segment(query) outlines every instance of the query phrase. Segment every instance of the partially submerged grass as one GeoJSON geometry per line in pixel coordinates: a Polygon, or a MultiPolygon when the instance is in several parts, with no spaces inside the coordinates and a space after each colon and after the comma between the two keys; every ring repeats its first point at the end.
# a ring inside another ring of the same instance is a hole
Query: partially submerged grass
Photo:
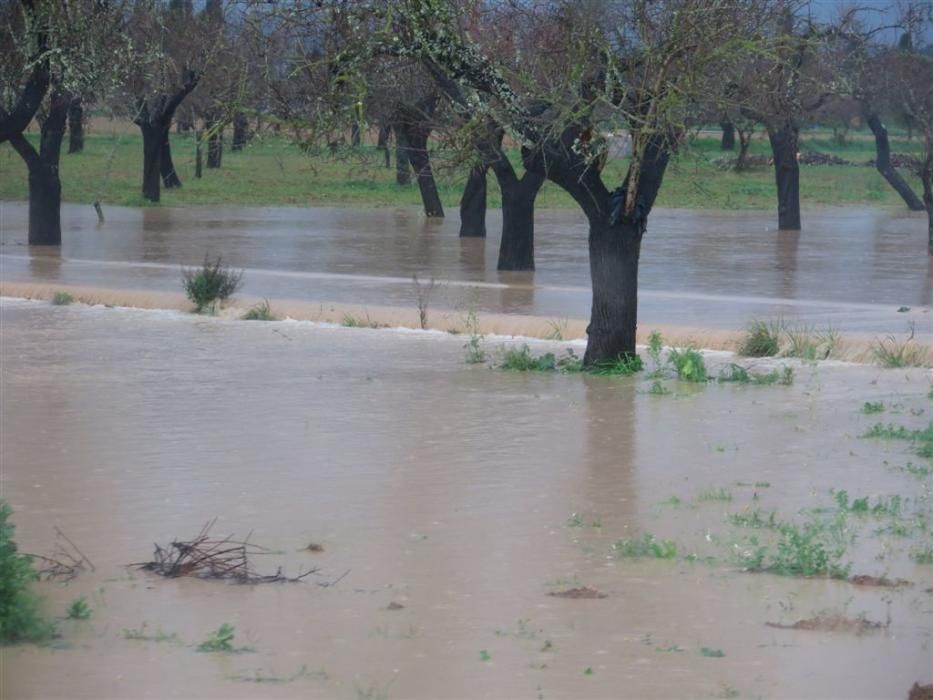
{"type": "Polygon", "coordinates": [[[264,300],[251,308],[241,316],[242,320],[274,321],[276,318],[272,311],[268,300],[264,300]]]}
{"type": "Polygon", "coordinates": [[[233,646],[233,641],[235,634],[235,630],[234,626],[228,623],[223,623],[220,627],[209,635],[201,644],[197,645],[196,650],[200,652],[228,652],[246,651],[246,648],[237,648],[233,646]]]}
{"type": "Polygon", "coordinates": [[[366,328],[376,329],[382,327],[379,323],[370,319],[368,315],[364,318],[347,313],[342,317],[340,325],[345,327],[366,328]]]}
{"type": "Polygon", "coordinates": [[[66,611],[66,615],[67,619],[82,620],[89,619],[93,611],[89,606],[84,596],[82,595],[74,599],[69,605],[66,611]]]}
{"type": "Polygon", "coordinates": [[[182,281],[188,299],[195,304],[195,311],[199,313],[206,309],[214,310],[217,304],[221,303],[234,294],[242,284],[242,271],[235,270],[223,264],[222,260],[219,256],[212,261],[206,256],[200,268],[182,268],[182,281]]]}
{"type": "Polygon", "coordinates": [[[745,336],[738,346],[738,354],[751,357],[778,356],[813,361],[828,359],[839,355],[842,348],[840,333],[831,327],[821,330],[804,324],[800,325],[789,324],[780,318],[772,321],[755,320],[750,323],[745,336]]]}
{"type": "Polygon", "coordinates": [[[879,401],[880,402],[865,402],[862,408],[862,413],[868,415],[879,413],[883,412],[885,410],[884,403],[879,401]]]}
{"type": "Polygon", "coordinates": [[[904,426],[897,426],[890,424],[877,423],[865,432],[861,437],[909,441],[915,453],[921,457],[929,459],[933,458],[933,420],[923,429],[910,429],[904,426]]]}
{"type": "Polygon", "coordinates": [[[672,559],[676,557],[678,549],[675,542],[667,540],[659,540],[650,534],[646,533],[640,538],[634,539],[619,539],[611,547],[612,553],[619,559],[633,558],[647,558],[672,559]]]}
{"type": "Polygon", "coordinates": [[[812,520],[800,525],[792,523],[781,523],[776,527],[780,538],[771,546],[759,543],[756,537],[749,538],[747,548],[738,550],[739,560],[748,571],[767,572],[783,576],[847,578],[851,564],[840,563],[847,549],[844,514],[828,522],[812,520]]]}
{"type": "Polygon", "coordinates": [[[835,492],[835,498],[838,508],[842,511],[858,515],[897,516],[902,512],[903,502],[901,496],[897,495],[887,497],[877,497],[872,505],[869,497],[856,498],[850,501],[847,491],[840,490],[835,492]]]}
{"type": "Polygon", "coordinates": [[[876,341],[872,348],[872,355],[875,363],[885,368],[922,367],[928,366],[931,362],[930,352],[927,346],[919,344],[914,338],[912,332],[906,340],[899,340],[893,336],[888,336],[884,339],[876,341]]]}
{"type": "Polygon", "coordinates": [[[690,382],[705,383],[708,378],[707,370],[705,364],[702,354],[694,348],[689,346],[681,349],[677,348],[672,348],[668,354],[668,362],[675,370],[679,379],[690,382]]]}
{"type": "Polygon", "coordinates": [[[31,558],[18,552],[18,548],[14,540],[15,526],[8,520],[13,511],[4,501],[0,500],[0,645],[28,642],[42,642],[51,638],[55,632],[54,626],[46,620],[42,612],[38,595],[30,588],[39,577],[33,566],[31,558]]]}
{"type": "Polygon", "coordinates": [[[733,500],[733,496],[731,492],[723,488],[712,489],[702,492],[697,498],[698,501],[705,502],[713,501],[730,502],[733,500]]]}
{"type": "Polygon", "coordinates": [[[479,364],[485,362],[486,358],[486,353],[482,346],[484,336],[480,333],[478,320],[474,311],[471,310],[465,318],[464,325],[469,338],[464,345],[465,357],[466,364],[479,364]]]}
{"type": "Polygon", "coordinates": [[[757,357],[776,356],[780,350],[780,338],[783,327],[783,322],[779,319],[774,321],[754,320],[749,326],[745,337],[738,348],[738,354],[749,357],[757,357]]]}
{"type": "Polygon", "coordinates": [[[744,511],[737,513],[730,514],[728,517],[728,522],[736,527],[740,527],[758,529],[774,529],[778,528],[780,524],[777,520],[776,512],[773,511],[766,515],[760,510],[744,511]]]}
{"type": "Polygon", "coordinates": [[[778,384],[786,386],[792,385],[794,381],[794,371],[792,367],[784,366],[779,372],[777,369],[764,373],[755,372],[735,363],[731,363],[720,370],[717,380],[720,383],[734,383],[758,385],[769,385],[778,384]]]}
{"type": "Polygon", "coordinates": [[[69,305],[74,302],[74,298],[69,292],[63,291],[56,291],[51,300],[52,305],[60,306],[69,305]]]}
{"type": "Polygon", "coordinates": [[[159,626],[152,632],[147,631],[148,623],[144,621],[139,628],[131,628],[122,630],[124,639],[136,641],[166,642],[177,643],[180,641],[176,633],[166,633],[159,626]]]}

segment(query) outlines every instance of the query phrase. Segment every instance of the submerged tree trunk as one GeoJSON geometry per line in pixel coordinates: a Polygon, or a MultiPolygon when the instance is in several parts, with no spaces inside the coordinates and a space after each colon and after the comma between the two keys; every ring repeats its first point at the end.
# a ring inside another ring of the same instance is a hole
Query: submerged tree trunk
{"type": "Polygon", "coordinates": [[[535,270],[534,247],[534,212],[535,200],[545,178],[538,173],[526,172],[522,178],[518,179],[512,170],[511,176],[503,175],[496,171],[502,195],[502,232],[497,269],[501,271],[531,271],[535,270]]]}
{"type": "Polygon", "coordinates": [[[486,227],[485,222],[487,207],[487,179],[486,175],[487,167],[481,165],[471,169],[466,182],[460,204],[460,218],[461,222],[459,236],[465,237],[486,238],[486,227]]]}
{"type": "Polygon", "coordinates": [[[234,115],[233,122],[233,132],[232,151],[240,151],[245,146],[249,139],[249,124],[246,115],[242,112],[238,112],[234,115]]]}
{"type": "Polygon", "coordinates": [[[920,173],[923,187],[923,198],[928,218],[928,254],[933,256],[933,150],[928,142],[927,150],[927,154],[920,173]]]}
{"type": "Polygon", "coordinates": [[[413,170],[416,176],[426,216],[430,218],[444,218],[444,211],[437,188],[431,165],[427,142],[430,129],[422,124],[417,124],[408,129],[409,159],[413,170]]]}
{"type": "Polygon", "coordinates": [[[793,124],[785,124],[779,127],[768,126],[768,132],[773,154],[778,203],[779,230],[799,230],[801,226],[799,182],[798,143],[799,128],[793,124]]]}
{"type": "Polygon", "coordinates": [[[730,121],[724,121],[720,123],[722,131],[721,144],[721,150],[734,150],[735,146],[735,126],[730,121]]]}
{"type": "Polygon", "coordinates": [[[925,207],[923,202],[919,199],[910,186],[900,175],[891,162],[890,155],[890,148],[887,129],[880,120],[877,114],[870,114],[866,116],[866,121],[874,136],[876,149],[876,158],[875,163],[878,171],[895,191],[900,195],[909,209],[913,211],[923,211],[925,207]]]}
{"type": "Polygon", "coordinates": [[[69,99],[60,95],[53,95],[48,113],[41,124],[40,145],[38,152],[20,132],[11,136],[10,143],[27,165],[29,189],[28,243],[32,246],[61,246],[61,222],[60,218],[61,184],[59,173],[60,154],[65,132],[69,99]]]}
{"type": "Polygon", "coordinates": [[[68,110],[69,144],[68,153],[75,153],[83,151],[84,145],[84,112],[81,97],[77,97],[71,100],[68,110]]]}
{"type": "Polygon", "coordinates": [[[170,129],[165,129],[161,147],[159,168],[162,179],[163,186],[169,189],[176,188],[180,188],[182,184],[178,176],[172,159],[170,141],[170,129]]]}
{"type": "Polygon", "coordinates": [[[154,202],[159,202],[161,189],[161,160],[163,152],[163,146],[167,138],[167,128],[146,123],[140,126],[143,138],[143,183],[142,187],[144,199],[154,202]]]}

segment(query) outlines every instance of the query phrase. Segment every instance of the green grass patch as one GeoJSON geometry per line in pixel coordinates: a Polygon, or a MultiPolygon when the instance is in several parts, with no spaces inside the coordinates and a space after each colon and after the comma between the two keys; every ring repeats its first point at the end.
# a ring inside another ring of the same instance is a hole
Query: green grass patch
{"type": "Polygon", "coordinates": [[[733,496],[731,492],[723,488],[718,489],[712,489],[702,492],[697,498],[698,501],[703,502],[717,501],[722,502],[730,502],[733,500],[733,496]]]}
{"type": "Polygon", "coordinates": [[[720,370],[716,380],[720,383],[733,383],[759,385],[771,385],[778,384],[789,387],[794,381],[794,371],[792,367],[783,367],[780,371],[776,369],[765,373],[755,372],[735,363],[731,363],[720,370]]]}
{"type": "Polygon", "coordinates": [[[905,340],[899,340],[893,336],[888,336],[884,339],[876,341],[872,347],[872,353],[875,363],[884,368],[925,367],[930,365],[931,360],[929,348],[916,342],[912,334],[905,340]]]}
{"type": "Polygon", "coordinates": [[[77,596],[69,605],[66,611],[66,615],[67,619],[82,620],[89,619],[93,611],[89,606],[84,596],[77,596]]]}
{"type": "Polygon", "coordinates": [[[740,355],[751,357],[758,357],[775,356],[780,352],[780,338],[783,325],[780,320],[768,322],[755,319],[749,326],[745,337],[737,350],[740,355]]]}
{"type": "Polygon", "coordinates": [[[51,300],[51,304],[57,306],[63,306],[72,304],[74,300],[73,296],[69,293],[65,291],[56,291],[51,300]]]}
{"type": "Polygon", "coordinates": [[[910,429],[904,426],[897,426],[890,424],[877,423],[865,432],[861,437],[870,438],[907,441],[911,443],[911,447],[918,456],[929,459],[933,458],[933,420],[923,429],[910,429]]]}
{"type": "Polygon", "coordinates": [[[861,410],[863,414],[870,415],[880,413],[885,411],[884,403],[879,401],[880,402],[865,402],[861,410]]]}
{"type": "Polygon", "coordinates": [[[610,547],[614,556],[620,559],[643,558],[672,559],[676,557],[678,549],[675,542],[668,540],[659,540],[650,534],[646,533],[640,538],[634,539],[619,539],[610,547]]]}
{"type": "Polygon", "coordinates": [[[777,529],[780,525],[775,511],[765,514],[758,509],[753,511],[744,511],[737,513],[730,514],[727,521],[734,526],[739,527],[757,529],[777,529]]]}
{"type": "Polygon", "coordinates": [[[242,281],[242,271],[236,271],[223,264],[222,259],[218,256],[213,262],[206,256],[200,268],[182,268],[182,281],[185,292],[189,300],[195,304],[195,311],[199,313],[206,309],[215,309],[217,304],[223,302],[238,290],[242,281]]]}
{"type": "Polygon", "coordinates": [[[15,527],[9,520],[12,510],[6,502],[0,500],[0,645],[28,642],[44,642],[54,635],[54,626],[46,620],[40,609],[40,599],[30,587],[38,578],[30,557],[20,554],[14,539],[15,527]]]}
{"type": "Polygon", "coordinates": [[[720,658],[725,657],[725,653],[721,650],[704,646],[700,650],[701,655],[705,657],[712,658],[720,658]]]}
{"type": "Polygon", "coordinates": [[[252,650],[247,647],[234,647],[233,642],[235,635],[235,627],[228,623],[223,623],[220,627],[209,635],[204,641],[197,645],[196,650],[200,652],[211,652],[238,653],[252,650]]]}

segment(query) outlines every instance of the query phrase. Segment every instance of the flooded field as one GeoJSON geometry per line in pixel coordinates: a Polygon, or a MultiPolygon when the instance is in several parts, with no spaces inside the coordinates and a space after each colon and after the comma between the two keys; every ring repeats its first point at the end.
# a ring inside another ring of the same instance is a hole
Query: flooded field
{"type": "MultiPolygon", "coordinates": [[[[536,218],[536,273],[497,273],[499,212],[488,213],[489,240],[458,239],[458,217],[428,221],[415,209],[312,209],[108,208],[102,226],[90,206],[64,205],[62,251],[31,251],[26,245],[26,205],[3,202],[0,206],[0,276],[9,296],[22,293],[14,285],[26,283],[156,293],[179,292],[179,265],[199,264],[207,252],[246,270],[243,295],[310,306],[325,302],[414,308],[413,275],[439,281],[431,303],[437,308],[526,315],[551,319],[587,319],[590,295],[585,223],[572,211],[540,211],[536,218]]],[[[655,211],[643,246],[640,270],[640,315],[643,325],[688,326],[731,330],[743,328],[751,319],[780,317],[811,325],[831,325],[842,332],[870,337],[907,333],[907,321],[914,321],[918,335],[933,342],[933,323],[925,313],[933,303],[933,259],[925,255],[926,222],[922,215],[889,210],[840,208],[805,212],[805,231],[777,233],[772,212],[655,211]]]]}
{"type": "MultiPolygon", "coordinates": [[[[666,377],[655,391],[652,379],[507,372],[464,363],[463,336],[333,327],[294,322],[248,323],[160,312],[2,300],[0,486],[13,508],[21,549],[40,554],[52,551],[58,526],[97,566],[68,584],[39,584],[54,615],[81,594],[94,611],[88,620],[60,620],[61,638],[50,646],[3,649],[0,695],[5,698],[417,698],[801,697],[904,698],[913,682],[933,683],[933,483],[926,435],[933,410],[931,372],[829,363],[794,365],[793,385],[688,384],[666,377]],[[210,581],[162,578],[125,567],[151,558],[154,544],[190,538],[215,516],[217,534],[247,536],[272,550],[255,562],[263,572],[321,570],[303,583],[239,586],[210,581]],[[194,648],[225,622],[235,626],[234,653],[201,653],[194,648]],[[823,556],[837,577],[782,575],[819,566],[823,556]],[[864,574],[898,586],[857,585],[864,574]]],[[[884,285],[847,273],[858,304],[929,303],[924,257],[911,254],[912,274],[888,274],[884,285]]],[[[137,238],[116,261],[189,263],[203,255],[203,242],[160,254],[137,238]]],[[[754,292],[807,299],[814,279],[782,292],[773,264],[763,264],[754,292]]],[[[63,255],[99,262],[107,256],[82,234],[63,255]]],[[[288,264],[260,260],[232,246],[231,263],[286,269],[288,264]]],[[[547,271],[545,242],[536,279],[563,285],[576,277],[547,271]]],[[[5,233],[4,272],[23,262],[5,233]]],[[[879,232],[850,247],[883,246],[888,234],[879,232]]],[[[726,293],[719,276],[703,293],[726,293]]],[[[66,261],[63,279],[85,268],[66,261]]],[[[533,349],[560,351],[565,345],[538,343],[533,349]]],[[[733,359],[721,353],[706,358],[711,365],[733,359]]],[[[646,286],[655,278],[646,250],[646,286]]],[[[703,246],[710,265],[725,265],[703,246]]]]}

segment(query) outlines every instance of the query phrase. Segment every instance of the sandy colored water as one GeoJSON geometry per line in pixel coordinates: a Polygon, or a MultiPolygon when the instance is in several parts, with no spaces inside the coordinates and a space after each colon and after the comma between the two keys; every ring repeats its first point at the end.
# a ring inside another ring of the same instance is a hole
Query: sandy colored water
{"type": "MultiPolygon", "coordinates": [[[[200,697],[472,698],[903,697],[914,681],[933,682],[933,569],[908,555],[929,540],[929,529],[894,536],[883,517],[850,517],[846,559],[855,573],[908,579],[913,585],[896,589],[861,587],[845,582],[742,573],[733,554],[752,532],[730,525],[726,515],[759,509],[799,523],[817,508],[834,508],[834,490],[872,499],[900,495],[910,522],[929,522],[932,482],[902,469],[920,460],[904,443],[859,438],[877,420],[922,429],[930,418],[931,372],[827,363],[797,368],[793,387],[692,386],[668,379],[669,395],[650,395],[651,379],[509,373],[463,364],[463,337],[282,322],[252,323],[152,311],[3,300],[0,304],[0,487],[14,510],[22,550],[49,553],[59,526],[97,566],[67,585],[39,584],[55,615],[80,593],[95,611],[88,621],[61,621],[62,638],[50,647],[18,646],[0,651],[0,695],[5,698],[200,697]],[[326,581],[351,572],[332,588],[301,584],[247,587],[192,580],[166,580],[124,568],[151,555],[153,543],[192,536],[213,516],[218,532],[245,535],[277,552],[257,563],[265,571],[320,566],[326,581]],[[824,610],[887,624],[866,634],[775,629],[766,622],[790,624],[824,610]],[[618,559],[611,544],[644,532],[678,543],[675,560],[618,559]],[[252,653],[202,654],[192,648],[225,621],[236,625],[236,641],[252,653]],[[607,598],[569,601],[547,594],[574,586],[592,586],[607,598]],[[177,635],[177,642],[127,640],[123,631],[142,627],[177,635]],[[863,415],[865,401],[883,401],[884,414],[863,415]],[[325,546],[319,554],[300,551],[312,540],[325,546]],[[732,501],[703,499],[722,488],[732,501]]],[[[563,344],[533,343],[535,351],[562,350],[563,344]]]]}

